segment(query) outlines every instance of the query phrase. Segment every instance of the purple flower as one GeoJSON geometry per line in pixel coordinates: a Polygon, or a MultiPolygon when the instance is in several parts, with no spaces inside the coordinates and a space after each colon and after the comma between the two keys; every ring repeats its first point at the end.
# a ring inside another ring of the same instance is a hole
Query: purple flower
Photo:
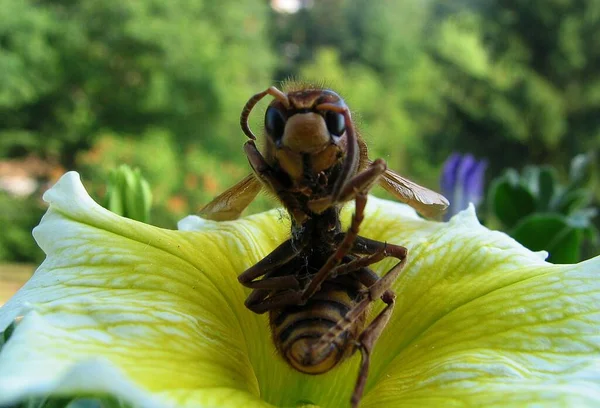
{"type": "Polygon", "coordinates": [[[443,195],[450,201],[450,205],[445,215],[446,220],[455,214],[467,208],[469,203],[473,203],[476,207],[482,201],[484,190],[484,176],[488,161],[475,159],[471,154],[462,155],[454,152],[446,161],[443,167],[442,175],[440,184],[443,195]]]}

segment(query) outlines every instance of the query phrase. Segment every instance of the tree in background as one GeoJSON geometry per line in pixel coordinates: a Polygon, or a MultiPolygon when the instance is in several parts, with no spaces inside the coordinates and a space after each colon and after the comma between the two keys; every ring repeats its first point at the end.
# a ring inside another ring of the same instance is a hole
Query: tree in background
{"type": "MultiPolygon", "coordinates": [[[[249,96],[269,83],[274,62],[265,35],[265,23],[268,7],[265,3],[251,0],[201,1],[173,1],[143,0],[132,2],[116,0],[97,2],[0,0],[0,159],[21,157],[32,154],[57,163],[66,169],[76,169],[82,172],[90,190],[99,195],[110,170],[123,162],[140,168],[155,190],[157,223],[173,227],[175,219],[208,201],[215,191],[207,192],[205,186],[219,184],[216,188],[224,188],[231,182],[230,175],[206,172],[199,181],[187,176],[191,171],[198,172],[197,162],[209,157],[213,162],[230,162],[242,166],[244,162],[238,116],[240,108],[249,96]]],[[[9,236],[26,236],[33,246],[29,221],[20,226],[15,221],[15,228],[23,228],[24,233],[9,236]]],[[[13,214],[10,204],[19,205],[17,201],[2,200],[2,213],[13,214]]],[[[4,259],[14,259],[7,250],[0,249],[4,259]]],[[[30,200],[37,205],[38,196],[30,200]]]]}
{"type": "Polygon", "coordinates": [[[203,2],[145,0],[133,2],[114,0],[98,2],[46,1],[38,2],[1,0],[3,16],[0,25],[2,53],[1,66],[0,110],[3,152],[16,153],[25,148],[46,156],[58,154],[66,167],[73,167],[77,151],[91,148],[97,132],[107,130],[135,135],[156,127],[168,129],[175,136],[178,146],[199,142],[225,155],[233,145],[230,135],[236,128],[236,119],[228,116],[259,83],[268,81],[273,61],[264,38],[263,23],[267,7],[252,1],[203,2]]]}
{"type": "Polygon", "coordinates": [[[450,149],[468,149],[478,155],[493,158],[490,162],[492,173],[498,174],[505,167],[522,167],[527,163],[541,163],[552,164],[565,171],[571,158],[579,153],[597,148],[600,143],[600,117],[597,113],[600,108],[600,3],[594,0],[496,0],[482,2],[464,1],[451,3],[437,2],[436,19],[430,23],[434,31],[429,48],[442,70],[445,83],[442,89],[448,109],[444,130],[428,139],[430,146],[442,147],[443,154],[450,149]]]}
{"type": "Polygon", "coordinates": [[[425,132],[438,132],[444,109],[438,90],[441,79],[433,62],[426,52],[427,34],[424,29],[430,17],[432,1],[411,0],[399,2],[358,0],[334,0],[319,2],[294,14],[274,14],[271,36],[276,53],[282,57],[276,73],[278,79],[297,76],[323,81],[342,93],[351,108],[356,111],[360,130],[367,141],[374,157],[384,157],[395,170],[410,174],[429,185],[434,186],[443,159],[436,162],[429,157],[421,140],[425,132]]]}
{"type": "MultiPolygon", "coordinates": [[[[301,73],[304,65],[324,67],[315,62],[324,47],[335,50],[341,68],[327,71],[311,69],[311,73],[322,76],[337,72],[331,82],[345,82],[354,88],[370,89],[357,104],[370,106],[380,122],[384,116],[391,119],[382,126],[375,126],[372,145],[377,146],[379,138],[385,139],[386,151],[393,151],[391,159],[400,158],[393,166],[429,180],[453,150],[471,151],[480,157],[490,157],[490,176],[497,175],[506,167],[522,167],[529,162],[554,164],[565,173],[571,157],[600,145],[600,116],[596,114],[600,103],[600,3],[593,0],[569,0],[533,1],[523,0],[370,2],[366,0],[333,0],[317,3],[293,15],[275,14],[272,37],[278,54],[283,56],[278,72],[279,77],[301,73]],[[347,72],[357,70],[368,72],[368,81],[347,72]],[[499,150],[508,154],[498,157],[499,150]]],[[[372,125],[370,111],[362,106],[368,134],[372,125]]]]}
{"type": "MultiPolygon", "coordinates": [[[[123,163],[140,168],[152,187],[155,200],[152,222],[171,227],[179,216],[192,212],[249,172],[238,122],[240,109],[249,97],[274,82],[297,76],[329,84],[345,97],[374,157],[384,157],[391,168],[435,189],[442,164],[454,150],[489,159],[488,178],[494,178],[506,167],[522,168],[526,163],[554,164],[563,180],[572,155],[600,146],[600,83],[600,3],[593,0],[458,0],[451,2],[436,0],[376,1],[364,0],[337,0],[302,2],[308,6],[291,15],[270,11],[267,2],[227,0],[161,1],[157,0],[85,2],[64,1],[0,0],[0,160],[34,155],[65,168],[81,171],[90,189],[99,199],[110,170],[123,163]]],[[[9,214],[24,203],[10,198],[0,200],[0,213],[9,214]]],[[[3,235],[15,237],[29,236],[30,219],[15,226],[28,232],[3,235]]],[[[262,114],[252,114],[252,127],[261,128],[262,114]]],[[[6,249],[0,236],[0,255],[15,252],[6,249]]],[[[254,208],[265,208],[260,200],[254,208]]]]}

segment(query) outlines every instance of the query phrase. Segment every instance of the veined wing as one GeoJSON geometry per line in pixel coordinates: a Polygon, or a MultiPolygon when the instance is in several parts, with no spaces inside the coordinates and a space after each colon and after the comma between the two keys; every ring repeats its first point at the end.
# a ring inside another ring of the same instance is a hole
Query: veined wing
{"type": "Polygon", "coordinates": [[[261,182],[256,178],[254,174],[250,174],[233,186],[215,198],[200,210],[199,215],[204,218],[217,221],[222,221],[237,219],[247,207],[255,198],[262,188],[261,182]]]}
{"type": "Polygon", "coordinates": [[[429,189],[419,185],[407,179],[388,169],[384,173],[380,179],[379,183],[384,189],[392,194],[399,200],[409,205],[423,215],[427,217],[434,217],[444,212],[450,203],[444,196],[429,189]]]}

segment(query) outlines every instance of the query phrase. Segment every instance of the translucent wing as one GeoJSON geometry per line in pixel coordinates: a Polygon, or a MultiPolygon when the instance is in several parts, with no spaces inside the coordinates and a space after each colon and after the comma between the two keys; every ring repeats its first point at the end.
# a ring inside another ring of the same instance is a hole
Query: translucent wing
{"type": "Polygon", "coordinates": [[[426,217],[434,217],[444,212],[449,204],[448,200],[443,196],[433,191],[419,185],[401,176],[390,170],[386,170],[379,182],[384,189],[394,195],[399,200],[409,205],[426,217]]]}
{"type": "Polygon", "coordinates": [[[204,218],[217,221],[221,221],[232,220],[238,218],[244,210],[255,198],[262,188],[260,181],[256,178],[254,174],[250,174],[239,182],[215,198],[200,210],[199,215],[204,218]]]}

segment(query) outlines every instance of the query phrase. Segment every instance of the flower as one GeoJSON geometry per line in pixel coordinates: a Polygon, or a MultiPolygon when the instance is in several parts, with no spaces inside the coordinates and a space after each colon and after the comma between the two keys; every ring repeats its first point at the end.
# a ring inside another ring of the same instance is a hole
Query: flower
{"type": "Polygon", "coordinates": [[[465,209],[472,203],[476,206],[482,201],[484,193],[484,177],[487,164],[486,160],[476,160],[471,154],[462,155],[455,153],[448,158],[444,164],[440,183],[442,194],[449,199],[450,205],[444,219],[448,220],[452,216],[465,209]]]}
{"type": "MultiPolygon", "coordinates": [[[[181,222],[182,231],[165,230],[115,215],[94,203],[85,191],[76,173],[70,172],[43,196],[51,206],[33,235],[48,256],[29,282],[0,309],[0,332],[19,317],[19,322],[0,352],[0,407],[37,396],[58,395],[65,397],[109,395],[138,407],[259,407],[315,405],[326,407],[347,407],[357,374],[359,355],[322,376],[308,376],[292,370],[277,356],[270,338],[266,316],[253,314],[242,305],[248,291],[237,282],[236,275],[262,258],[289,235],[289,222],[276,210],[221,224],[192,217],[181,222]]],[[[409,262],[394,286],[398,297],[393,316],[375,347],[362,407],[405,406],[545,406],[598,406],[600,402],[600,279],[600,257],[575,265],[554,265],[544,262],[545,253],[533,253],[502,233],[489,231],[478,223],[472,207],[444,223],[424,221],[406,206],[370,197],[362,235],[408,246],[409,262]]],[[[392,265],[387,259],[375,267],[380,274],[392,265]]]]}

